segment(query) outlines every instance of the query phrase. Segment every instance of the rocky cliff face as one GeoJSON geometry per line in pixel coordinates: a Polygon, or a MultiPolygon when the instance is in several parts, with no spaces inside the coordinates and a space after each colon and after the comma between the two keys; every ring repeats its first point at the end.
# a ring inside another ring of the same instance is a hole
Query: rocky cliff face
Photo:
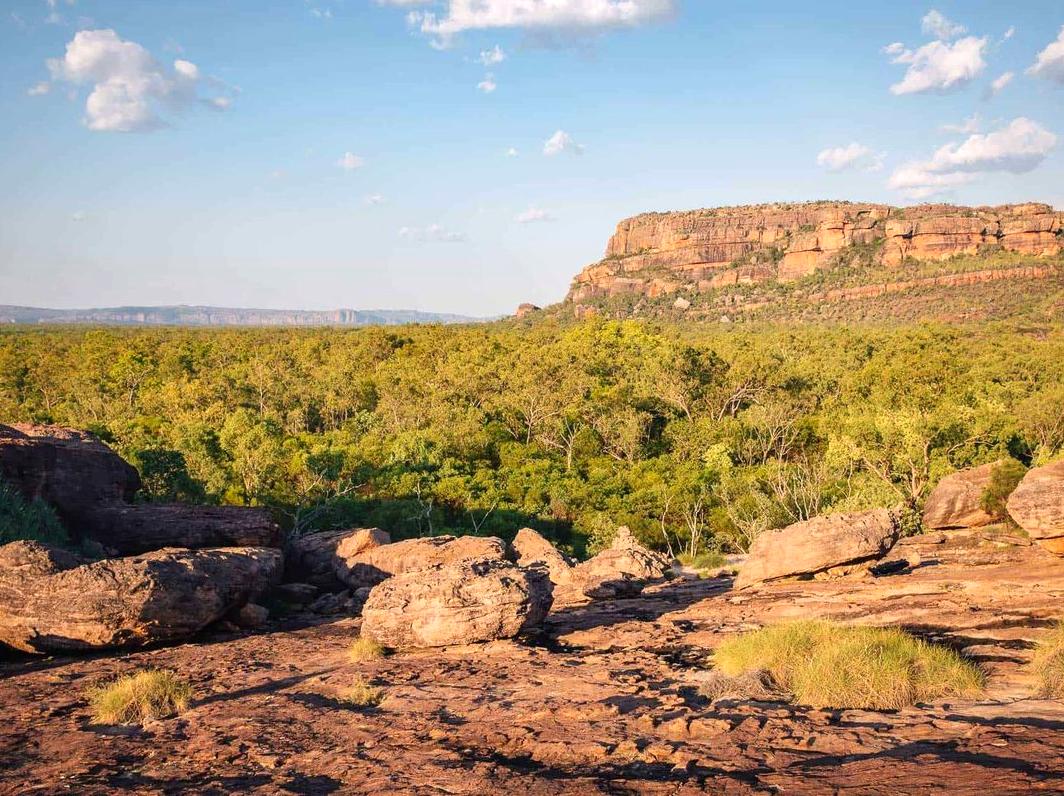
{"type": "Polygon", "coordinates": [[[1039,203],[971,208],[946,205],[925,205],[907,208],[843,202],[756,205],[681,212],[643,214],[622,221],[608,243],[604,260],[586,267],[574,280],[567,300],[574,302],[629,293],[655,297],[685,290],[704,292],[729,285],[800,279],[858,252],[865,260],[886,267],[898,266],[908,259],[937,261],[964,254],[973,255],[992,248],[1035,256],[1057,255],[1064,251],[1064,213],[1039,203]]]}

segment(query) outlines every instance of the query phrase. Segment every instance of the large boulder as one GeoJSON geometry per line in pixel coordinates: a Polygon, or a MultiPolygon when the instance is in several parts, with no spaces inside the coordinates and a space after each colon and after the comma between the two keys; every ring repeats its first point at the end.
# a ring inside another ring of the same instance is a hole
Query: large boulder
{"type": "Polygon", "coordinates": [[[141,485],[137,471],[92,434],[63,427],[16,424],[10,426],[0,425],[0,478],[10,484],[28,499],[40,498],[53,506],[65,524],[76,533],[88,514],[101,504],[131,500],[141,485]]]}
{"type": "Polygon", "coordinates": [[[928,528],[937,530],[980,527],[995,522],[996,518],[981,507],[982,496],[990,482],[994,472],[1003,462],[999,461],[957,472],[942,478],[926,502],[923,513],[923,524],[928,528]]]}
{"type": "Polygon", "coordinates": [[[79,536],[94,539],[116,555],[130,555],[164,548],[281,547],[281,529],[266,509],[231,506],[198,506],[182,504],[131,504],[111,503],[88,510],[76,530],[79,536]]]}
{"type": "Polygon", "coordinates": [[[353,555],[344,557],[338,549],[334,562],[336,575],[342,582],[353,590],[374,586],[392,576],[436,566],[476,560],[507,560],[506,544],[500,539],[493,537],[461,536],[439,536],[406,540],[373,548],[359,550],[353,555]]]}
{"type": "Polygon", "coordinates": [[[551,606],[551,586],[545,572],[538,568],[524,570],[504,560],[466,561],[398,574],[372,589],[363,608],[361,633],[387,647],[400,648],[420,648],[467,644],[509,638],[539,625],[551,606]]]}
{"type": "Polygon", "coordinates": [[[1037,541],[1045,548],[1058,555],[1064,555],[1064,460],[1030,470],[1009,497],[1006,507],[1009,515],[1031,538],[1037,541]]]}
{"type": "Polygon", "coordinates": [[[292,540],[286,551],[285,563],[286,569],[285,574],[286,580],[311,583],[326,591],[339,591],[345,587],[336,576],[337,558],[351,559],[368,550],[391,543],[389,533],[377,528],[337,530],[309,533],[292,540]]]}
{"type": "Polygon", "coordinates": [[[280,550],[263,548],[238,548],[203,550],[166,549],[134,557],[89,561],[70,553],[34,542],[20,541],[0,547],[0,642],[22,651],[37,653],[67,652],[142,645],[185,638],[268,591],[280,581],[282,558],[280,550]]]}
{"type": "Polygon", "coordinates": [[[573,564],[571,560],[557,549],[553,544],[532,528],[523,528],[517,532],[511,546],[516,557],[517,565],[524,568],[536,566],[544,568],[548,573],[551,582],[556,588],[568,585],[572,579],[573,564]]]}
{"type": "Polygon", "coordinates": [[[588,599],[608,599],[638,595],[649,582],[663,579],[670,567],[670,560],[665,556],[648,549],[639,543],[627,527],[620,527],[610,547],[574,567],[568,584],[560,587],[556,596],[559,603],[570,603],[588,599]]]}
{"type": "Polygon", "coordinates": [[[735,587],[741,589],[760,582],[791,576],[810,575],[837,567],[855,564],[880,558],[890,550],[900,537],[900,527],[894,515],[885,508],[861,513],[821,516],[763,533],[755,540],[735,582],[735,587]]]}

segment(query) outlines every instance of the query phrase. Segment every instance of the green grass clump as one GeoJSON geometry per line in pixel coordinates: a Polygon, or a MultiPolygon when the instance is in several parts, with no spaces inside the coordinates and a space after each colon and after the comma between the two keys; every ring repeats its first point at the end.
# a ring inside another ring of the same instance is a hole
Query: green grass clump
{"type": "Polygon", "coordinates": [[[353,642],[348,651],[348,655],[351,662],[356,663],[383,657],[386,653],[385,648],[379,643],[368,637],[361,636],[353,642]]]}
{"type": "Polygon", "coordinates": [[[372,686],[363,677],[356,677],[350,686],[342,691],[339,695],[341,701],[353,707],[373,707],[378,705],[383,701],[385,694],[383,689],[372,686]]]}
{"type": "Polygon", "coordinates": [[[1056,699],[1064,699],[1064,622],[1060,622],[1049,635],[1048,637],[1039,643],[1032,661],[1032,668],[1039,679],[1039,696],[1056,699]]]}
{"type": "Polygon", "coordinates": [[[63,547],[69,543],[69,537],[51,506],[39,499],[27,501],[12,487],[0,480],[0,545],[19,540],[32,540],[63,547]]]}
{"type": "Polygon", "coordinates": [[[895,709],[948,696],[961,697],[976,696],[983,690],[985,678],[978,668],[951,650],[925,642],[898,629],[844,626],[824,621],[800,621],[772,626],[728,640],[714,651],[716,668],[731,677],[755,671],[767,671],[775,683],[792,694],[795,702],[819,708],[895,709]]]}
{"type": "Polygon", "coordinates": [[[191,686],[171,671],[150,669],[124,676],[91,690],[88,695],[94,721],[101,724],[138,724],[146,720],[165,718],[186,709],[192,697],[191,686]]]}
{"type": "Polygon", "coordinates": [[[684,553],[677,555],[677,559],[681,564],[697,570],[714,569],[726,566],[728,565],[727,557],[719,551],[715,550],[711,550],[695,555],[684,553]]]}

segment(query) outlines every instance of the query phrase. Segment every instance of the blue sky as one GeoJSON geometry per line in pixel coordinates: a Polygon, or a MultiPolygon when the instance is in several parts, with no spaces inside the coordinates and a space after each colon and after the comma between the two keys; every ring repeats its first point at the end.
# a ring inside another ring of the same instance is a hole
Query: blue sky
{"type": "Polygon", "coordinates": [[[409,308],[486,315],[508,312],[521,301],[556,302],[578,269],[599,257],[617,220],[639,212],[768,201],[837,198],[905,204],[925,200],[978,204],[1036,200],[1064,206],[1064,8],[1060,2],[822,3],[762,2],[750,6],[685,0],[301,0],[151,3],[98,0],[6,0],[0,23],[0,303],[65,307],[184,303],[291,308],[409,308]]]}

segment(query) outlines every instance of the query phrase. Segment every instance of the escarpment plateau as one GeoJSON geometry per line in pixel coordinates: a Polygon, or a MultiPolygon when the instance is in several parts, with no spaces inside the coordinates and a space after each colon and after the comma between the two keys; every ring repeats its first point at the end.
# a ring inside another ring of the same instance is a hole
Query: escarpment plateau
{"type": "Polygon", "coordinates": [[[608,243],[604,259],[583,269],[574,279],[567,300],[578,305],[591,300],[636,293],[651,298],[677,293],[704,293],[728,286],[769,282],[793,282],[843,264],[890,270],[914,261],[943,261],[962,255],[974,256],[1002,252],[1035,257],[1054,257],[1064,252],[1064,214],[1045,204],[1032,203],[986,207],[966,207],[938,204],[899,208],[886,205],[839,202],[816,202],[796,204],[770,204],[662,213],[646,213],[621,221],[608,243]]]}

